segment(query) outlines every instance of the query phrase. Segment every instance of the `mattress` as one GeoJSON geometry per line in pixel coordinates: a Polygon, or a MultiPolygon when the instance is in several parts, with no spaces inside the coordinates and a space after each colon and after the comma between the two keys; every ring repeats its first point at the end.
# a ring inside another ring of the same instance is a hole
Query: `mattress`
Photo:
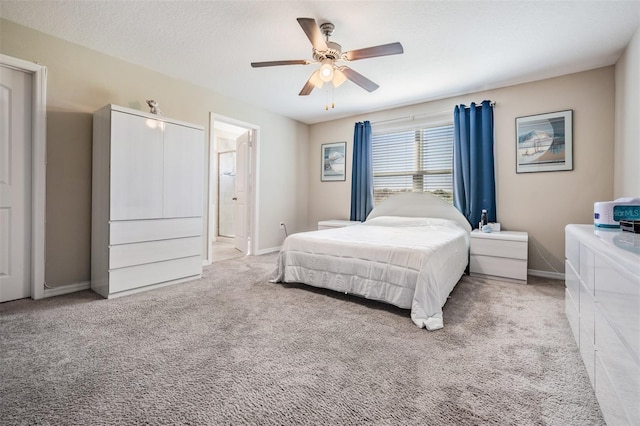
{"type": "Polygon", "coordinates": [[[449,295],[464,272],[468,263],[469,233],[453,220],[437,218],[417,218],[380,216],[354,226],[293,234],[287,237],[279,254],[272,282],[302,283],[313,286],[330,289],[388,303],[402,308],[411,309],[411,319],[417,326],[433,330],[443,327],[442,309],[449,295]]]}

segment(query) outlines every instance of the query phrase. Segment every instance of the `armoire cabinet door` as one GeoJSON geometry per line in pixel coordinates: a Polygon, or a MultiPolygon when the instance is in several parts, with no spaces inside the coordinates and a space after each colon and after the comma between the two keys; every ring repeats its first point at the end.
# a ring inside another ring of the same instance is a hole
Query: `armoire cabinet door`
{"type": "Polygon", "coordinates": [[[164,218],[185,217],[198,217],[203,215],[204,143],[204,135],[202,130],[166,123],[164,138],[164,190],[163,213],[164,218]]]}
{"type": "Polygon", "coordinates": [[[111,220],[128,220],[158,218],[163,218],[163,128],[165,123],[121,112],[113,111],[111,125],[111,181],[110,212],[111,220]]]}

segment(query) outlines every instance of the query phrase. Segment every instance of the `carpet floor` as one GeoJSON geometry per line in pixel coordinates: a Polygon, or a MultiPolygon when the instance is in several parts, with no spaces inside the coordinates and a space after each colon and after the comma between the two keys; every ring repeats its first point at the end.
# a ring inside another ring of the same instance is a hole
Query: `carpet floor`
{"type": "Polygon", "coordinates": [[[528,286],[463,276],[444,308],[445,328],[434,332],[419,329],[411,322],[409,311],[347,295],[301,285],[268,283],[276,260],[275,254],[222,261],[205,268],[202,279],[107,301],[89,290],[37,301],[27,299],[0,304],[0,425],[114,425],[118,424],[183,425],[362,425],[600,425],[605,424],[564,313],[564,283],[531,277],[528,286]]]}

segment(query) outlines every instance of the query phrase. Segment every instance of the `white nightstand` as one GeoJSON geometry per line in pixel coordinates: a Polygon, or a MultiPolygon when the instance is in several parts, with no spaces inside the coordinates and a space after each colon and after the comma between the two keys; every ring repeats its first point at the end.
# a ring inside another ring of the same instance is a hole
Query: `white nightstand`
{"type": "Polygon", "coordinates": [[[505,231],[486,233],[474,229],[471,233],[470,248],[470,274],[502,279],[527,283],[528,236],[526,232],[505,231]]]}
{"type": "Polygon", "coordinates": [[[340,220],[327,220],[323,221],[318,221],[318,230],[327,229],[338,228],[355,225],[361,223],[360,221],[340,220]]]}

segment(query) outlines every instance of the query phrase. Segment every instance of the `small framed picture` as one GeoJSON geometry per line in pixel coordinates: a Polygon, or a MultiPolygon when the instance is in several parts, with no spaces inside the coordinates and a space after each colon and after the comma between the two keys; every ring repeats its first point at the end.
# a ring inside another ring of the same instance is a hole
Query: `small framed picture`
{"type": "Polygon", "coordinates": [[[516,118],[516,173],[553,171],[573,170],[572,153],[572,110],[563,111],[516,118]]]}
{"type": "Polygon", "coordinates": [[[346,160],[346,142],[336,142],[338,143],[321,144],[321,181],[346,181],[346,170],[345,166],[346,160]]]}

